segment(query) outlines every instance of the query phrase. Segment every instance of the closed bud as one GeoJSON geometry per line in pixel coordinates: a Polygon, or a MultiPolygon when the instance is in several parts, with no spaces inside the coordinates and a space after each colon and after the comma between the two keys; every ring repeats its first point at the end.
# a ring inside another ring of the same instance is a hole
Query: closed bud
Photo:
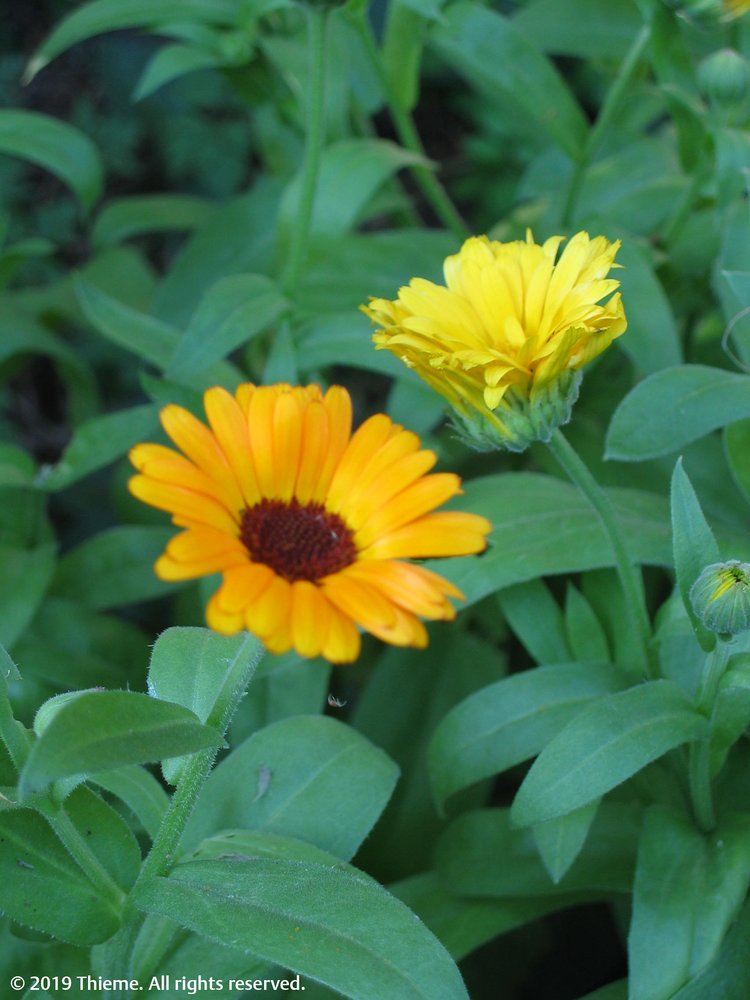
{"type": "Polygon", "coordinates": [[[750,628],[750,564],[734,560],[709,565],[701,573],[691,588],[689,596],[695,614],[706,628],[721,635],[735,635],[750,628]]]}
{"type": "Polygon", "coordinates": [[[703,95],[717,105],[730,105],[738,103],[745,98],[750,87],[750,64],[735,50],[726,48],[713,53],[702,61],[698,68],[698,80],[703,95]]]}

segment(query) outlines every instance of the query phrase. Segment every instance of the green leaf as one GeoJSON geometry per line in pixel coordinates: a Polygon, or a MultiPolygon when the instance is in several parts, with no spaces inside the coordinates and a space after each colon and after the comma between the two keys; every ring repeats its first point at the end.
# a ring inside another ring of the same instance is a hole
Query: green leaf
{"type": "MultiPolygon", "coordinates": [[[[232,690],[239,672],[250,676],[265,652],[260,641],[246,632],[231,636],[218,635],[207,628],[169,628],[160,635],[154,646],[148,676],[149,691],[154,697],[183,706],[193,712],[200,721],[219,729],[226,720],[228,691],[232,690]]],[[[174,785],[184,762],[177,758],[163,763],[163,773],[168,782],[174,785]]]]}
{"type": "Polygon", "coordinates": [[[129,765],[115,770],[97,772],[91,779],[95,784],[119,798],[134,814],[150,837],[154,838],[160,826],[169,803],[169,798],[161,785],[153,775],[140,765],[129,765]]]}
{"type": "Polygon", "coordinates": [[[572,867],[558,882],[554,882],[541,860],[531,831],[513,828],[507,809],[488,809],[464,813],[454,821],[441,837],[436,856],[437,870],[442,881],[451,892],[474,897],[529,898],[560,893],[595,892],[606,896],[614,892],[629,893],[632,882],[637,834],[640,818],[638,812],[629,807],[607,804],[596,818],[589,838],[572,867]]]}
{"type": "Polygon", "coordinates": [[[557,883],[565,875],[581,852],[596,816],[601,801],[597,799],[578,809],[563,816],[532,826],[533,838],[541,858],[551,878],[557,883]]]}
{"type": "Polygon", "coordinates": [[[91,609],[118,607],[169,593],[172,587],[156,578],[152,565],[174,533],[171,528],[124,526],[102,532],[73,549],[59,562],[53,582],[52,590],[55,595],[75,599],[91,609]]]}
{"type": "MultiPolygon", "coordinates": [[[[392,174],[408,165],[427,165],[424,157],[406,150],[387,140],[373,139],[346,139],[328,146],[322,156],[310,229],[311,240],[316,241],[323,237],[330,239],[340,238],[352,228],[376,191],[392,174]]],[[[281,201],[278,223],[282,247],[288,244],[292,233],[298,224],[298,209],[301,187],[301,178],[299,174],[289,185],[281,201]]]]}
{"type": "Polygon", "coordinates": [[[529,654],[541,665],[568,661],[571,657],[563,616],[557,603],[543,581],[537,578],[502,590],[497,596],[498,603],[508,623],[529,654]]]}
{"type": "Polygon", "coordinates": [[[750,901],[743,907],[734,925],[730,928],[716,957],[710,965],[673,996],[673,1000],[745,1000],[750,990],[750,901]]]}
{"type": "Polygon", "coordinates": [[[0,644],[10,649],[27,629],[44,597],[55,569],[55,545],[45,544],[33,549],[20,548],[8,545],[0,545],[0,564],[2,568],[0,575],[0,644]]]}
{"type": "Polygon", "coordinates": [[[163,370],[169,362],[180,335],[178,330],[119,301],[83,279],[75,281],[75,289],[79,304],[89,322],[102,334],[115,343],[163,370]]]}
{"type": "Polygon", "coordinates": [[[186,327],[204,295],[219,279],[231,274],[246,273],[268,273],[273,258],[276,220],[281,185],[264,178],[247,193],[222,205],[190,239],[160,284],[154,304],[155,315],[181,328],[186,327]]]}
{"type": "Polygon", "coordinates": [[[750,380],[747,376],[699,365],[683,365],[656,372],[637,385],[619,405],[612,418],[606,439],[606,457],[623,461],[641,461],[666,455],[719,428],[750,416],[750,380]]]}
{"type": "Polygon", "coordinates": [[[735,483],[749,502],[750,500],[750,419],[745,419],[729,425],[724,429],[724,444],[727,461],[735,483]]]}
{"type": "Polygon", "coordinates": [[[271,280],[263,275],[241,274],[220,279],[204,296],[185,333],[180,339],[166,372],[168,378],[183,380],[209,368],[274,324],[288,308],[288,304],[271,280]]]}
{"type": "Polygon", "coordinates": [[[493,11],[465,2],[450,6],[441,24],[431,33],[432,42],[448,62],[480,89],[502,103],[506,101],[516,101],[526,114],[544,130],[574,162],[580,158],[587,134],[587,123],[578,105],[555,68],[512,22],[493,11]]]}
{"type": "Polygon", "coordinates": [[[512,814],[514,822],[523,827],[566,814],[592,801],[623,782],[647,765],[675,747],[706,735],[707,719],[695,710],[681,688],[671,681],[658,680],[601,698],[571,721],[545,748],[530,769],[515,799],[512,814]]]}
{"type": "Polygon", "coordinates": [[[704,568],[720,561],[720,552],[712,531],[706,520],[692,485],[679,458],[675,466],[671,484],[671,497],[674,562],[679,591],[685,608],[701,645],[708,652],[715,646],[715,636],[704,627],[696,616],[689,598],[690,590],[704,568]]]}
{"type": "Polygon", "coordinates": [[[563,663],[524,671],[475,692],[450,711],[435,729],[428,751],[428,761],[434,793],[439,804],[460,789],[524,761],[538,753],[592,700],[620,689],[625,680],[610,667],[600,664],[563,663]]]}
{"type": "Polygon", "coordinates": [[[313,862],[335,866],[339,865],[341,859],[305,841],[264,831],[242,830],[224,830],[201,842],[191,856],[191,860],[247,860],[249,857],[313,862]]]}
{"type": "Polygon", "coordinates": [[[389,886],[389,891],[403,901],[427,926],[443,944],[457,962],[486,942],[575,902],[575,898],[564,894],[524,898],[488,898],[462,897],[448,891],[434,872],[428,872],[412,876],[389,886]]]}
{"type": "Polygon", "coordinates": [[[398,770],[390,759],[357,732],[332,718],[314,716],[301,716],[272,724],[246,740],[218,765],[206,782],[185,831],[184,844],[190,848],[220,828],[242,828],[267,831],[303,839],[346,860],[352,857],[384,808],[395,786],[398,770]]]}
{"type": "MultiPolygon", "coordinates": [[[[491,643],[446,625],[431,627],[430,655],[416,659],[409,649],[388,648],[382,654],[352,712],[351,725],[389,755],[401,769],[401,777],[383,819],[364,843],[360,857],[363,867],[376,866],[382,879],[392,880],[420,869],[444,825],[444,819],[437,815],[430,789],[426,752],[433,731],[449,709],[472,692],[498,679],[506,672],[506,657],[491,643]]],[[[464,805],[483,802],[483,789],[477,788],[464,799],[464,805]]]]}
{"type": "Polygon", "coordinates": [[[750,677],[747,663],[744,657],[736,657],[722,678],[711,719],[710,769],[712,777],[718,774],[725,762],[730,749],[745,732],[750,722],[750,677]]]}
{"type": "Polygon", "coordinates": [[[127,239],[154,232],[193,230],[204,224],[217,207],[207,199],[190,196],[164,194],[126,197],[110,201],[98,214],[93,227],[92,240],[96,249],[114,246],[127,239]]]}
{"type": "Polygon", "coordinates": [[[100,195],[102,184],[102,168],[98,152],[91,140],[77,129],[66,123],[37,112],[13,109],[1,109],[0,114],[0,152],[25,159],[52,172],[72,190],[85,210],[89,210],[100,195]]]}
{"type": "Polygon", "coordinates": [[[599,619],[589,603],[573,584],[569,583],[566,592],[565,616],[566,626],[570,647],[575,657],[581,661],[598,662],[609,662],[611,658],[607,638],[599,619]]]}
{"type": "Polygon", "coordinates": [[[646,814],[639,848],[634,889],[633,910],[628,943],[631,992],[641,1000],[659,1000],[672,996],[691,978],[697,975],[716,957],[727,929],[742,905],[750,878],[749,817],[737,817],[725,823],[710,836],[705,836],[685,817],[655,805],[646,814]]]}
{"type": "Polygon", "coordinates": [[[131,888],[139,873],[142,860],[137,840],[122,817],[90,788],[81,785],[66,798],[63,808],[92,853],[118,886],[127,892],[131,888]]]}
{"type": "MultiPolygon", "coordinates": [[[[624,269],[616,274],[621,283],[621,291],[627,310],[628,325],[627,334],[618,343],[643,373],[649,374],[674,365],[679,365],[682,359],[682,350],[675,317],[669,300],[655,273],[649,256],[635,241],[629,240],[620,248],[617,259],[624,269]]],[[[660,200],[664,202],[664,194],[660,190],[660,200]]]]}
{"type": "Polygon", "coordinates": [[[110,901],[101,898],[41,815],[27,808],[0,812],[0,878],[3,888],[0,910],[7,916],[26,926],[77,946],[86,947],[107,939],[118,929],[119,918],[110,901]]]}
{"type": "Polygon", "coordinates": [[[323,983],[354,1000],[371,1000],[374,996],[397,997],[401,1000],[464,1000],[468,997],[458,971],[443,947],[400,901],[394,898],[370,878],[350,868],[286,860],[251,859],[246,861],[197,861],[178,866],[168,878],[145,881],[134,894],[134,904],[147,911],[160,913],[219,943],[245,948],[248,952],[323,983]]]}
{"type": "Polygon", "coordinates": [[[127,28],[156,28],[171,21],[195,21],[231,25],[237,23],[239,11],[235,0],[94,0],[75,10],[60,22],[39,48],[29,63],[23,81],[28,82],[53,59],[72,46],[84,40],[109,31],[127,28]]]}
{"type": "Polygon", "coordinates": [[[536,0],[519,9],[513,19],[514,25],[535,45],[544,52],[582,58],[620,59],[625,56],[642,23],[635,4],[630,0],[612,0],[604,7],[599,0],[566,0],[565,5],[556,0],[536,0]]]}
{"type": "Polygon", "coordinates": [[[222,741],[217,732],[201,724],[193,713],[178,705],[161,701],[136,692],[116,691],[97,691],[83,695],[62,707],[33,747],[22,773],[19,788],[23,794],[44,789],[52,782],[64,777],[76,777],[129,764],[151,762],[219,746],[222,741]]]}
{"type": "MultiPolygon", "coordinates": [[[[576,572],[613,565],[610,545],[589,504],[572,485],[554,477],[531,473],[514,473],[476,479],[465,484],[460,508],[487,516],[494,525],[489,550],[478,557],[432,561],[429,566],[455,583],[471,603],[501,588],[546,575],[576,572]]],[[[635,562],[667,566],[671,564],[671,542],[667,503],[662,497],[636,489],[612,489],[606,491],[613,506],[627,550],[635,562]]]]}
{"type": "Polygon", "coordinates": [[[179,44],[171,44],[163,47],[153,55],[141,74],[133,94],[133,101],[139,101],[152,94],[167,84],[189,73],[222,65],[224,61],[218,53],[194,46],[179,44]]]}
{"type": "Polygon", "coordinates": [[[149,404],[91,418],[76,429],[61,458],[42,479],[42,485],[48,492],[57,492],[121,457],[134,444],[152,434],[158,425],[157,408],[149,404]]]}

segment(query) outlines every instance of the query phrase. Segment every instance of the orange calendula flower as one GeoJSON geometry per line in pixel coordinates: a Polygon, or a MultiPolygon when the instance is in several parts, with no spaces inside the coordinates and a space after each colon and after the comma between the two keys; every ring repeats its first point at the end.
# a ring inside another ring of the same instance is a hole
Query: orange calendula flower
{"type": "Polygon", "coordinates": [[[428,635],[420,619],[452,619],[456,613],[448,598],[462,599],[461,593],[445,579],[407,559],[471,554],[483,551],[491,524],[475,514],[434,510],[460,491],[460,478],[449,473],[427,474],[437,459],[432,452],[420,449],[419,438],[381,414],[369,418],[352,436],[350,396],[336,385],[323,394],[318,386],[294,387],[284,384],[260,388],[246,383],[233,395],[217,386],[203,395],[208,427],[180,406],[169,405],[160,413],[163,428],[182,453],[156,444],[138,444],[129,455],[138,472],[129,482],[131,492],[144,502],[171,513],[173,522],[184,530],[170,541],[154,569],[162,580],[182,580],[220,572],[223,582],[207,606],[208,625],[227,635],[246,628],[261,638],[268,649],[279,654],[293,647],[304,657],[321,655],[333,662],[354,661],[360,650],[359,626],[394,645],[425,647],[428,635]]]}
{"type": "Polygon", "coordinates": [[[521,451],[533,440],[548,440],[554,428],[567,421],[578,391],[581,369],[627,329],[617,280],[607,277],[620,244],[582,232],[575,235],[557,257],[564,237],[555,235],[539,246],[529,233],[526,241],[500,243],[483,236],[469,238],[458,253],[444,262],[445,287],[417,277],[400,290],[396,301],[374,298],[363,310],[380,327],[373,336],[376,347],[390,350],[449,401],[472,445],[521,451]]]}

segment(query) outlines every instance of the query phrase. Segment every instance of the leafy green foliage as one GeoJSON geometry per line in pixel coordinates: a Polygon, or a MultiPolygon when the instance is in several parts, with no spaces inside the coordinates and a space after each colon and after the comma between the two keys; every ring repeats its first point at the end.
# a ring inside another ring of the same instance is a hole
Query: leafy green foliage
{"type": "MultiPolygon", "coordinates": [[[[747,992],[750,671],[747,634],[715,638],[696,621],[688,594],[701,569],[720,558],[749,560],[750,219],[747,209],[750,38],[746,19],[723,20],[711,4],[580,0],[355,0],[333,5],[269,0],[40,0],[32,17],[11,18],[0,51],[0,339],[0,977],[43,975],[168,976],[174,1000],[179,977],[304,977],[308,997],[496,997],[500,979],[506,1000],[564,994],[594,1000],[746,1000],[747,992]],[[291,653],[263,656],[256,638],[208,632],[204,612],[219,579],[161,581],[153,565],[179,527],[127,494],[128,450],[140,440],[163,441],[157,409],[175,402],[199,416],[205,388],[280,381],[347,386],[358,423],[378,411],[419,434],[443,471],[459,473],[464,492],[452,505],[492,520],[489,549],[480,555],[428,564],[462,590],[457,621],[430,624],[427,651],[364,641],[361,664],[343,670],[291,653]],[[445,401],[388,351],[372,350],[370,321],[357,309],[371,297],[393,298],[415,277],[442,284],[465,235],[537,241],[582,230],[615,241],[627,332],[589,365],[566,434],[601,487],[609,528],[540,442],[523,454],[470,454],[443,419],[445,401]],[[311,39],[327,43],[319,94],[311,39]]],[[[45,997],[75,995],[50,982],[45,997]]]]}

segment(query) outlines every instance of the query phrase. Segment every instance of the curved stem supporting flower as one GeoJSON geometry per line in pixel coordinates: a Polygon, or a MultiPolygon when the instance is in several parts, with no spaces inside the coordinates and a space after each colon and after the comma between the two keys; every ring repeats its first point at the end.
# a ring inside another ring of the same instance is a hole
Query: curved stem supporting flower
{"type": "Polygon", "coordinates": [[[631,83],[641,57],[651,37],[651,28],[646,24],[636,37],[621,66],[617,77],[607,95],[596,121],[590,130],[580,158],[575,165],[569,183],[562,214],[562,223],[567,226],[572,224],[583,181],[591,160],[608,128],[621,108],[623,98],[631,83]]]}
{"type": "MultiPolygon", "coordinates": [[[[689,753],[689,782],[694,815],[698,824],[703,831],[709,832],[715,828],[716,823],[711,784],[710,757],[711,739],[708,737],[690,744],[689,753]]],[[[712,717],[721,678],[726,668],[731,650],[730,643],[720,638],[712,652],[707,656],[696,697],[696,707],[709,718],[712,717]]]]}
{"type": "MultiPolygon", "coordinates": [[[[367,19],[366,11],[352,13],[353,20],[359,32],[388,103],[389,112],[400,142],[405,149],[422,157],[426,156],[425,150],[411,114],[394,96],[382,63],[381,54],[373,38],[367,19]]],[[[446,190],[432,169],[426,166],[415,165],[411,167],[412,174],[429,204],[442,224],[451,231],[459,242],[463,242],[470,234],[469,230],[446,190]]]]}
{"type": "MultiPolygon", "coordinates": [[[[181,837],[205,781],[212,769],[217,751],[213,748],[194,754],[187,760],[167,811],[131,892],[131,895],[146,880],[166,874],[174,863],[181,837]]],[[[214,727],[224,735],[264,651],[259,646],[259,655],[247,660],[239,655],[235,658],[233,670],[229,672],[206,724],[214,727]]],[[[145,917],[131,902],[126,902],[120,931],[105,946],[108,977],[119,979],[131,979],[132,952],[145,917]]],[[[108,994],[109,1000],[129,994],[108,994]]]]}
{"type": "Polygon", "coordinates": [[[284,294],[292,294],[298,284],[305,261],[317,185],[321,156],[324,142],[325,82],[328,16],[327,8],[320,9],[311,6],[308,10],[309,22],[309,40],[310,80],[308,94],[308,110],[306,142],[299,201],[289,254],[281,284],[284,294]]]}
{"type": "Polygon", "coordinates": [[[611,546],[625,601],[626,611],[631,624],[633,637],[636,644],[641,668],[645,676],[652,676],[654,672],[651,662],[650,641],[650,626],[646,608],[642,580],[638,571],[627,553],[622,536],[609,500],[580,457],[558,427],[553,433],[548,445],[553,454],[570,479],[589,501],[597,514],[611,546]]]}

